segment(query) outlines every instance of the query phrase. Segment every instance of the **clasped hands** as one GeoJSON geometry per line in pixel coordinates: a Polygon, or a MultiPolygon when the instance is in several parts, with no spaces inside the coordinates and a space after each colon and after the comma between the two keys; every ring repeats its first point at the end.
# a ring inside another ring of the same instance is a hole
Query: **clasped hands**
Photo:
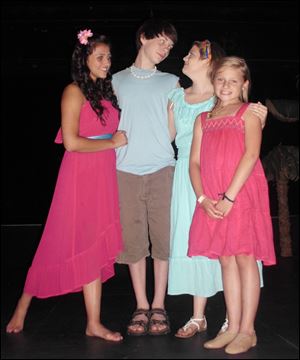
{"type": "Polygon", "coordinates": [[[230,212],[234,204],[230,202],[225,199],[214,200],[207,197],[202,201],[201,206],[208,216],[214,219],[222,219],[227,216],[230,212]]]}

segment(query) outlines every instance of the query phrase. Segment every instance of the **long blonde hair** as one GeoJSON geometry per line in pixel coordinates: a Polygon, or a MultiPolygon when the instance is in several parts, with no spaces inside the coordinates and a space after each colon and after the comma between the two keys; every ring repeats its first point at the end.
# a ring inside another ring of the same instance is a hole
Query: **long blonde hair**
{"type": "Polygon", "coordinates": [[[240,70],[243,76],[244,81],[248,81],[248,85],[244,85],[242,89],[242,94],[241,92],[240,98],[242,102],[248,102],[249,95],[250,91],[251,83],[250,71],[246,62],[245,59],[239,57],[233,56],[227,56],[229,57],[224,57],[222,58],[214,64],[214,67],[212,71],[211,78],[212,82],[213,82],[217,72],[223,67],[229,67],[240,70]]]}

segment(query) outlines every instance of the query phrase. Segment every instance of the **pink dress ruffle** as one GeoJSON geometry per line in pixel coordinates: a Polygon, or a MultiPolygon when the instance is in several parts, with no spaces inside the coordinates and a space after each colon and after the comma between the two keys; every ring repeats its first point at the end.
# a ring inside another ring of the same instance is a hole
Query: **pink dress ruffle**
{"type": "MultiPolygon", "coordinates": [[[[122,244],[116,172],[116,160],[115,149],[95,152],[65,152],[60,168],[54,193],[46,224],[37,250],[27,275],[24,290],[27,293],[40,298],[44,298],[82,290],[82,286],[99,278],[103,283],[114,275],[114,265],[116,257],[122,250],[122,244]]],[[[80,116],[80,135],[86,137],[110,133],[114,133],[118,127],[119,116],[118,112],[109,101],[103,100],[107,125],[103,126],[95,114],[88,101],[83,105],[80,116]]],[[[55,141],[61,144],[62,138],[60,129],[55,141]]]]}
{"type": "MultiPolygon", "coordinates": [[[[272,223],[270,213],[269,205],[268,186],[261,162],[258,160],[251,174],[237,196],[233,207],[228,216],[221,220],[210,218],[197,202],[190,230],[188,256],[195,256],[202,255],[214,259],[224,256],[229,256],[241,254],[252,255],[258,260],[263,261],[264,265],[272,265],[276,263],[273,239],[272,223]]],[[[244,127],[244,122],[241,117],[249,104],[243,104],[236,115],[213,119],[207,119],[207,113],[202,113],[201,120],[203,133],[201,146],[200,163],[201,178],[204,192],[208,197],[218,200],[219,194],[226,191],[232,179],[239,162],[245,150],[244,127]]]]}

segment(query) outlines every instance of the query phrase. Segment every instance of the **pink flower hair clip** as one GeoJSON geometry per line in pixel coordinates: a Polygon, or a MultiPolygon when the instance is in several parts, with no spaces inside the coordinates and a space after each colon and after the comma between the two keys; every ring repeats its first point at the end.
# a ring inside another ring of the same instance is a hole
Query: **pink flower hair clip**
{"type": "Polygon", "coordinates": [[[77,37],[80,43],[84,45],[87,45],[88,43],[88,38],[93,36],[93,34],[90,29],[86,29],[81,31],[77,34],[77,37]]]}

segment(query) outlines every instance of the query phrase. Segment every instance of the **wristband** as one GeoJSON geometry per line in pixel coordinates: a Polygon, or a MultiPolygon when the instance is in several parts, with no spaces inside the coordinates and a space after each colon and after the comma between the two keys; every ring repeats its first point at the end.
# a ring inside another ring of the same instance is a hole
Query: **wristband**
{"type": "Polygon", "coordinates": [[[197,200],[200,205],[206,197],[203,193],[197,200]]]}

